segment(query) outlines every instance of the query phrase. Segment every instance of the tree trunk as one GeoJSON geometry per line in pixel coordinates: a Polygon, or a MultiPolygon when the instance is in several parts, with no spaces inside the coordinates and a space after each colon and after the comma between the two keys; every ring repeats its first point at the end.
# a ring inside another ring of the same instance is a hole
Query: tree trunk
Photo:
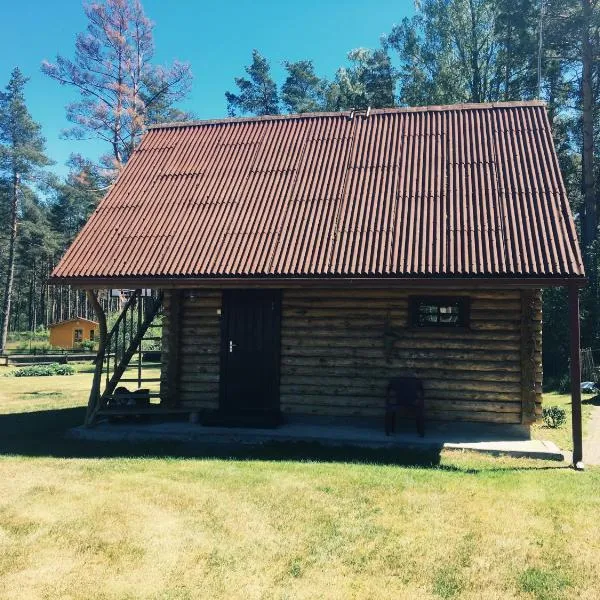
{"type": "Polygon", "coordinates": [[[506,60],[504,76],[504,101],[511,101],[510,87],[510,83],[511,71],[510,67],[512,59],[512,27],[509,22],[507,26],[507,31],[505,40],[506,54],[506,60]]]}
{"type": "Polygon", "coordinates": [[[479,54],[477,34],[477,22],[475,12],[475,8],[473,0],[471,0],[469,4],[470,8],[471,24],[471,54],[470,58],[471,62],[471,72],[472,102],[478,103],[482,101],[481,94],[481,76],[479,60],[479,54]]]}
{"type": "Polygon", "coordinates": [[[98,349],[95,361],[95,367],[85,420],[85,425],[89,427],[93,425],[100,398],[100,390],[102,374],[108,334],[106,315],[99,301],[95,290],[87,290],[87,296],[93,308],[99,324],[99,342],[98,349]]]}
{"type": "Polygon", "coordinates": [[[19,175],[14,172],[10,217],[10,232],[8,261],[2,315],[2,323],[0,335],[0,353],[5,353],[11,308],[11,301],[14,278],[15,256],[17,233],[18,211],[18,197],[19,175]]]}
{"type": "Polygon", "coordinates": [[[59,288],[58,310],[58,316],[57,321],[61,321],[65,319],[64,314],[64,287],[61,285],[59,288]]]}
{"type": "MultiPolygon", "coordinates": [[[[116,86],[116,96],[115,119],[113,127],[113,135],[112,144],[114,157],[118,167],[121,167],[123,162],[120,147],[120,140],[123,115],[122,116],[123,106],[123,51],[121,46],[118,51],[118,70],[116,86]]],[[[122,36],[123,34],[122,27],[119,32],[122,36]]]]}
{"type": "Polygon", "coordinates": [[[44,279],[42,279],[41,285],[39,293],[39,307],[40,323],[45,329],[47,326],[47,318],[46,314],[47,310],[46,299],[47,290],[48,286],[44,279]]]}
{"type": "Polygon", "coordinates": [[[30,332],[34,331],[34,289],[35,291],[34,282],[35,275],[31,272],[30,277],[29,285],[28,302],[28,331],[30,332]]]}
{"type": "Polygon", "coordinates": [[[53,323],[57,321],[56,314],[57,316],[56,305],[56,286],[52,285],[51,288],[51,295],[50,312],[48,320],[48,323],[53,323]]]}
{"type": "Polygon", "coordinates": [[[596,238],[597,224],[597,211],[594,184],[594,134],[593,111],[592,76],[593,56],[590,35],[592,12],[591,0],[582,0],[583,19],[582,36],[582,71],[581,88],[583,119],[583,131],[582,174],[584,206],[584,216],[582,232],[582,243],[588,271],[588,276],[592,276],[591,251],[590,247],[596,238]]]}

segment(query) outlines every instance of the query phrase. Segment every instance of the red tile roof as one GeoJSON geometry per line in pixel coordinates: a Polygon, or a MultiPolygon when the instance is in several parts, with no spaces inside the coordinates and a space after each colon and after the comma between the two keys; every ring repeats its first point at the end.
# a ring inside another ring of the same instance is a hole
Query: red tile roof
{"type": "Polygon", "coordinates": [[[540,278],[581,277],[584,273],[574,224],[557,161],[544,105],[538,102],[376,110],[369,114],[327,113],[196,122],[152,127],[111,189],[55,269],[52,280],[116,278],[205,277],[536,277],[540,278]]]}

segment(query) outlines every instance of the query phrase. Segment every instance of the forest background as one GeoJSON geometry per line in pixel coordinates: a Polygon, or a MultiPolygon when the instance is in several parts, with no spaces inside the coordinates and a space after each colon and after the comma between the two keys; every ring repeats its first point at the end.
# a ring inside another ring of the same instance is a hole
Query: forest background
{"type": "MultiPolygon", "coordinates": [[[[600,349],[600,242],[598,232],[600,125],[600,12],[597,0],[419,0],[397,9],[401,18],[368,47],[353,48],[339,58],[339,67],[331,74],[318,73],[311,55],[274,63],[260,51],[260,31],[247,36],[256,46],[224,91],[222,116],[257,115],[459,103],[541,99],[546,102],[563,175],[579,232],[589,284],[582,292],[582,347],[600,349]]],[[[0,97],[0,354],[5,350],[8,332],[44,332],[49,323],[75,316],[92,316],[82,291],[47,285],[48,275],[129,158],[148,124],[199,117],[197,110],[188,110],[193,66],[182,56],[165,65],[155,60],[154,23],[148,18],[141,3],[135,0],[106,0],[82,5],[86,28],[65,42],[61,54],[39,64],[48,86],[63,86],[70,98],[64,112],[70,125],[61,136],[72,141],[73,154],[57,169],[40,125],[28,109],[28,74],[21,71],[18,58],[0,97]],[[86,154],[92,139],[94,151],[86,154]]],[[[568,371],[568,338],[565,294],[561,288],[544,290],[544,370],[547,381],[558,382],[568,371]]],[[[370,4],[369,12],[377,11],[377,3],[370,4]]]]}

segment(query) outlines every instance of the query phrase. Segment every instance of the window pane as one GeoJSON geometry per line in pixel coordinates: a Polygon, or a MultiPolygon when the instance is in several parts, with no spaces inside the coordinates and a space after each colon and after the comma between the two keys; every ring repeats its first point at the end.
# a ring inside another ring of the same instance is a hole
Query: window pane
{"type": "Polygon", "coordinates": [[[448,305],[439,307],[440,315],[440,322],[444,323],[453,324],[458,323],[459,317],[459,307],[456,305],[448,305]]]}
{"type": "Polygon", "coordinates": [[[448,306],[440,306],[439,309],[441,313],[454,314],[458,314],[459,310],[457,305],[452,305],[448,306]]]}
{"type": "Polygon", "coordinates": [[[428,324],[434,324],[438,322],[439,318],[438,311],[438,307],[434,305],[422,303],[419,306],[419,324],[423,325],[428,324]]]}
{"type": "Polygon", "coordinates": [[[424,299],[413,299],[413,314],[416,318],[415,324],[421,326],[436,326],[457,327],[465,324],[467,319],[465,304],[463,300],[458,298],[454,301],[445,299],[441,299],[437,302],[434,298],[424,299]]]}

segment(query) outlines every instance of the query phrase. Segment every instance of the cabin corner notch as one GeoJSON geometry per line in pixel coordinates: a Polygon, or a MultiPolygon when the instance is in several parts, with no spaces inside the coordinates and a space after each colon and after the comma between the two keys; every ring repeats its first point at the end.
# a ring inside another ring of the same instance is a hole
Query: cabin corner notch
{"type": "Polygon", "coordinates": [[[521,389],[522,423],[528,425],[535,421],[541,409],[541,397],[542,375],[541,355],[542,311],[541,291],[537,290],[521,290],[521,389]]]}

